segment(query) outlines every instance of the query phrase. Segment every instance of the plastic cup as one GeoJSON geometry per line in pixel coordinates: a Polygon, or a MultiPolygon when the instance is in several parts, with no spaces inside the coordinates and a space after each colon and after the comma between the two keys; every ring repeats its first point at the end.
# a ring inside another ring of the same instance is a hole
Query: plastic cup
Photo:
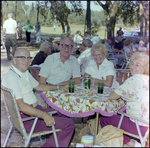
{"type": "Polygon", "coordinates": [[[74,92],[74,88],[75,82],[73,81],[69,81],[69,92],[72,93],[74,92]]]}
{"type": "Polygon", "coordinates": [[[93,137],[94,136],[82,136],[80,144],[81,143],[82,144],[93,145],[94,144],[93,137]]]}

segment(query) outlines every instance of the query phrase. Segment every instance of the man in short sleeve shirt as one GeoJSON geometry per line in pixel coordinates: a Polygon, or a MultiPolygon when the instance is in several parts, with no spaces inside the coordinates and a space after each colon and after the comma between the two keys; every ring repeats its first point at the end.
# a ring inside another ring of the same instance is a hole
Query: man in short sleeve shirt
{"type": "MultiPolygon", "coordinates": [[[[58,112],[52,116],[47,113],[55,110],[51,108],[43,109],[42,106],[38,105],[36,96],[34,95],[33,90],[44,91],[51,90],[56,90],[57,88],[58,87],[54,86],[46,84],[41,84],[33,78],[31,74],[29,73],[28,68],[30,64],[30,58],[31,60],[30,54],[28,50],[24,48],[20,48],[22,49],[16,49],[13,59],[13,64],[10,69],[4,77],[2,81],[2,85],[7,88],[12,89],[15,94],[16,100],[20,113],[22,119],[25,118],[32,116],[37,117],[39,118],[33,132],[38,132],[42,131],[51,130],[51,126],[54,125],[56,129],[60,129],[63,130],[57,133],[58,142],[60,147],[68,147],[74,130],[74,123],[72,119],[68,118],[59,112],[58,112]]],[[[53,133],[47,141],[41,146],[43,147],[56,147],[54,137],[53,133]]],[[[32,120],[24,122],[24,126],[27,132],[30,132],[31,128],[33,124],[34,120],[32,120]]],[[[65,86],[60,86],[59,88],[62,90],[67,90],[69,89],[65,86]]]]}
{"type": "Polygon", "coordinates": [[[80,81],[80,66],[77,61],[76,57],[71,55],[71,53],[73,49],[73,41],[70,39],[72,38],[64,37],[60,42],[60,51],[59,53],[55,53],[51,55],[48,56],[44,62],[41,69],[39,74],[40,76],[40,83],[45,83],[43,84],[50,83],[48,84],[59,85],[57,84],[63,85],[68,84],[68,82],[70,79],[76,83],[77,85],[80,81]]]}

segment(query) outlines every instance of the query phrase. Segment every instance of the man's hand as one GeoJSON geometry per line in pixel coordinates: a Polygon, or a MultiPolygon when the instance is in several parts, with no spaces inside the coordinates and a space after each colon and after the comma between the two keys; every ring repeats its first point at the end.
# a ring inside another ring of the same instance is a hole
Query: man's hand
{"type": "Polygon", "coordinates": [[[45,121],[46,126],[50,126],[55,125],[55,121],[54,118],[47,113],[45,112],[44,116],[43,117],[44,123],[45,121]]]}
{"type": "Polygon", "coordinates": [[[19,39],[19,38],[18,34],[16,38],[19,39]]]}

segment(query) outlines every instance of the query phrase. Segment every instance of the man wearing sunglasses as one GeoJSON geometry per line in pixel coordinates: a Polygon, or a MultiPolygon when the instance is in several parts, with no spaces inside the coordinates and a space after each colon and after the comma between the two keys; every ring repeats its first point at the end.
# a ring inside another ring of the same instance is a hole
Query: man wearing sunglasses
{"type": "Polygon", "coordinates": [[[52,53],[60,52],[60,51],[59,47],[61,38],[60,37],[56,37],[55,39],[54,37],[53,44],[52,53]]]}
{"type": "MultiPolygon", "coordinates": [[[[53,111],[55,109],[50,108],[44,109],[39,105],[38,104],[37,99],[33,92],[33,89],[39,91],[56,90],[57,86],[50,85],[46,84],[41,84],[36,80],[32,77],[32,75],[28,72],[28,68],[30,64],[31,60],[30,54],[28,50],[24,48],[20,48],[22,49],[16,49],[14,55],[13,59],[13,63],[10,69],[4,77],[2,81],[2,85],[14,91],[19,110],[21,113],[21,119],[26,118],[32,116],[40,118],[37,122],[34,132],[44,131],[49,130],[51,130],[51,126],[54,125],[56,129],[60,129],[63,130],[57,133],[58,142],[60,147],[68,147],[70,141],[74,130],[74,123],[72,119],[68,118],[60,113],[58,112],[52,116],[50,116],[47,112],[53,111]]],[[[56,147],[55,142],[53,134],[46,142],[42,147],[56,147]]],[[[24,127],[28,133],[31,129],[34,120],[32,120],[24,122],[24,127]]],[[[66,86],[60,86],[59,88],[64,91],[68,91],[68,87],[66,86]]]]}
{"type": "Polygon", "coordinates": [[[59,53],[55,53],[51,55],[48,56],[44,62],[41,69],[39,74],[40,76],[40,83],[47,84],[45,83],[56,85],[63,85],[68,84],[68,82],[72,77],[72,81],[75,81],[76,84],[79,84],[80,82],[80,65],[79,65],[76,57],[71,55],[71,53],[73,50],[73,41],[71,38],[67,37],[61,39],[59,47],[60,51],[59,53]]]}

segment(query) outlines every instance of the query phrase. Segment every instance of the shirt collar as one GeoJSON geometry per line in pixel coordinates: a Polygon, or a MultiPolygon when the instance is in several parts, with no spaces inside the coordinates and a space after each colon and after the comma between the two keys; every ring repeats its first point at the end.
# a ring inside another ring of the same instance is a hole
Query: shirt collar
{"type": "MultiPolygon", "coordinates": [[[[55,54],[55,58],[56,60],[60,59],[60,52],[58,53],[53,53],[55,54]]],[[[72,60],[71,54],[69,58],[68,61],[69,59],[72,60]]]]}
{"type": "Polygon", "coordinates": [[[19,76],[26,75],[28,71],[24,72],[24,73],[19,70],[14,66],[12,64],[12,68],[15,72],[15,73],[19,75],[19,76]]]}
{"type": "Polygon", "coordinates": [[[102,64],[98,66],[102,66],[107,67],[108,65],[108,60],[105,58],[102,64]]]}

